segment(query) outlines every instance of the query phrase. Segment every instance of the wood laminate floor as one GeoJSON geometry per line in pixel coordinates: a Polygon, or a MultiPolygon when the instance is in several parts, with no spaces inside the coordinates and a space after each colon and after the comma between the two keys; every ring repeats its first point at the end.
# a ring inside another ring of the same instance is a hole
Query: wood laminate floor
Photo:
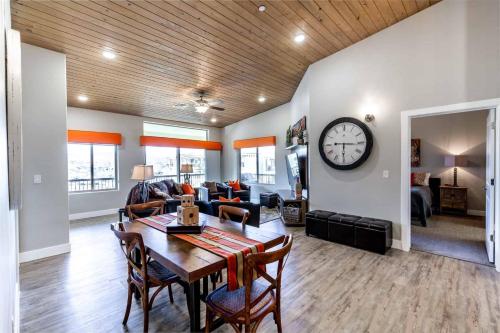
{"type": "MultiPolygon", "coordinates": [[[[284,228],[279,221],[264,224],[262,228],[292,232],[295,236],[294,246],[284,274],[282,301],[283,332],[500,332],[500,274],[490,267],[416,251],[407,253],[393,249],[383,256],[305,236],[302,228],[284,228]]],[[[71,225],[72,253],[21,265],[21,332],[140,332],[142,328],[142,312],[138,304],[133,304],[128,327],[122,327],[121,322],[126,302],[126,265],[117,243],[109,229],[109,222],[115,220],[113,216],[82,221],[71,225]]],[[[169,304],[167,293],[159,296],[150,315],[150,332],[188,332],[188,317],[184,294],[179,286],[174,286],[175,304],[169,304]]],[[[275,332],[276,328],[270,315],[261,325],[259,332],[275,332]]],[[[230,326],[224,325],[217,332],[231,332],[230,326]]]]}

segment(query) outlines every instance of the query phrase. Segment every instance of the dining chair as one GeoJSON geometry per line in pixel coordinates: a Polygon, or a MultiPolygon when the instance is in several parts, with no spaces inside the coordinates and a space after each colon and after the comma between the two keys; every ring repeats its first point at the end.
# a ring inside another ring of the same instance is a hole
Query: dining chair
{"type": "Polygon", "coordinates": [[[284,267],[292,246],[293,240],[292,235],[286,236],[280,249],[273,251],[252,254],[248,254],[244,259],[244,286],[234,291],[228,291],[226,285],[221,286],[206,296],[206,321],[205,332],[210,332],[210,328],[213,323],[216,316],[218,316],[233,327],[236,332],[242,332],[242,328],[245,327],[245,332],[255,332],[261,322],[269,313],[273,313],[278,332],[282,333],[280,303],[281,291],[281,278],[284,267]],[[277,269],[275,277],[272,276],[265,271],[262,266],[277,262],[277,269]],[[254,280],[255,276],[259,278],[254,280]]]}
{"type": "Polygon", "coordinates": [[[127,323],[131,307],[132,296],[134,289],[139,291],[141,297],[144,316],[144,332],[148,332],[149,316],[149,312],[157,295],[166,287],[168,288],[170,302],[174,303],[171,285],[176,282],[180,281],[179,277],[163,266],[149,257],[144,245],[141,233],[127,232],[122,223],[118,223],[118,228],[112,224],[111,229],[119,240],[120,246],[126,258],[128,265],[128,278],[127,276],[128,292],[127,305],[123,321],[123,326],[127,323]],[[157,288],[153,294],[149,301],[149,290],[152,288],[157,288]],[[139,251],[140,258],[135,259],[135,250],[139,251]]]}
{"type": "Polygon", "coordinates": [[[226,205],[223,205],[219,206],[219,218],[230,220],[234,217],[239,217],[241,218],[241,222],[243,227],[247,224],[246,223],[250,216],[249,210],[243,208],[232,206],[226,205]]]}
{"type": "Polygon", "coordinates": [[[164,207],[165,201],[150,201],[150,202],[138,204],[133,204],[126,206],[126,209],[129,220],[134,220],[142,217],[160,215],[164,214],[164,207]]]}
{"type": "MultiPolygon", "coordinates": [[[[246,209],[238,207],[225,205],[221,205],[219,208],[219,218],[221,219],[232,220],[231,216],[241,217],[241,223],[244,228],[246,223],[250,216],[250,212],[246,209]]],[[[213,273],[210,277],[212,285],[212,289],[215,290],[217,280],[222,283],[222,269],[216,273],[213,273]]]]}

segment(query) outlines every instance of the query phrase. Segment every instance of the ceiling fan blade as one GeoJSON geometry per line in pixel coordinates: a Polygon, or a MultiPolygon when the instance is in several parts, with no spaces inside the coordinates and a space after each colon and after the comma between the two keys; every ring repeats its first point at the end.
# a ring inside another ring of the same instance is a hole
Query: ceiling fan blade
{"type": "Polygon", "coordinates": [[[218,111],[224,111],[225,109],[220,107],[212,106],[211,106],[208,108],[218,111]]]}

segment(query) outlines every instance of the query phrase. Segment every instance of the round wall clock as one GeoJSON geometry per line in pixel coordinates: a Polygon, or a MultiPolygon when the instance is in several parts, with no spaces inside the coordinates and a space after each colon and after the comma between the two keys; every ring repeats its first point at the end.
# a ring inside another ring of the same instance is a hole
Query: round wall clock
{"type": "Polygon", "coordinates": [[[367,160],[371,152],[373,141],[372,133],[368,127],[362,122],[357,119],[349,117],[343,117],[335,120],[328,124],[322,132],[319,141],[319,150],[322,158],[330,167],[340,170],[350,170],[359,166],[367,160]]]}

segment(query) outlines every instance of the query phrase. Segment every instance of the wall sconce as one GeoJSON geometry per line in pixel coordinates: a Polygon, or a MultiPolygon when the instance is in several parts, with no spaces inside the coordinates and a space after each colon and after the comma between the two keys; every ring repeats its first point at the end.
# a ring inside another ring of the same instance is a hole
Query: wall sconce
{"type": "Polygon", "coordinates": [[[373,114],[366,114],[365,117],[365,121],[368,122],[372,122],[375,118],[373,114]]]}

